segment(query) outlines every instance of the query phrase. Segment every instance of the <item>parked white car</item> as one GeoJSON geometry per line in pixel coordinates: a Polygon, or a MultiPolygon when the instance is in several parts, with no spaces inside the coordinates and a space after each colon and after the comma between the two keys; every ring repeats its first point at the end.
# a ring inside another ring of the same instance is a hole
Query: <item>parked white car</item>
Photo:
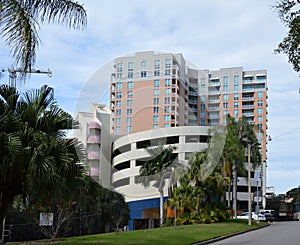
{"type": "MultiPolygon", "coordinates": [[[[266,221],[266,217],[263,214],[259,213],[258,214],[254,212],[252,212],[252,218],[253,220],[266,221]]],[[[249,213],[248,212],[244,212],[238,215],[237,216],[238,219],[248,219],[249,215],[249,213]]]]}

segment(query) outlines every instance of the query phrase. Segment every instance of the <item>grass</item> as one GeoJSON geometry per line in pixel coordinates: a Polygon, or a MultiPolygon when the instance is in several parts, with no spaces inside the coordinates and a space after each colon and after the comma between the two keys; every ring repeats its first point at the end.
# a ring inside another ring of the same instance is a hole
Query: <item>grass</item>
{"type": "MultiPolygon", "coordinates": [[[[203,224],[191,225],[172,227],[142,230],[124,232],[120,232],[118,235],[115,233],[108,233],[102,234],[68,238],[61,239],[57,241],[47,243],[44,239],[40,244],[71,245],[83,244],[86,245],[94,244],[111,245],[120,244],[124,245],[145,244],[149,245],[166,244],[170,244],[174,245],[179,244],[181,245],[186,244],[190,244],[221,236],[230,234],[236,232],[254,228],[258,226],[262,226],[267,223],[263,223],[257,224],[254,222],[251,227],[249,227],[246,220],[231,220],[233,221],[211,224],[203,224]]],[[[35,242],[33,244],[39,244],[35,242]]],[[[30,244],[29,242],[24,244],[30,244]]]]}

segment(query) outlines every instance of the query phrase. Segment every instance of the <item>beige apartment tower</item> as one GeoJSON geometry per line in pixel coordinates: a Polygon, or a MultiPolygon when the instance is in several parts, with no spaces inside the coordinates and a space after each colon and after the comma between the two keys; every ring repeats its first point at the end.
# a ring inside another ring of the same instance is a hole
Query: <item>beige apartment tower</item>
{"type": "Polygon", "coordinates": [[[226,114],[238,118],[245,115],[249,123],[257,125],[258,129],[257,135],[261,142],[263,162],[262,167],[262,177],[259,184],[262,188],[263,192],[262,206],[265,207],[267,144],[267,89],[267,70],[244,71],[242,67],[223,68],[212,71],[198,68],[185,60],[182,54],[164,53],[145,51],[121,57],[115,59],[111,79],[110,102],[113,124],[112,128],[115,139],[128,134],[140,132],[151,129],[184,126],[203,126],[226,125],[226,114]]]}

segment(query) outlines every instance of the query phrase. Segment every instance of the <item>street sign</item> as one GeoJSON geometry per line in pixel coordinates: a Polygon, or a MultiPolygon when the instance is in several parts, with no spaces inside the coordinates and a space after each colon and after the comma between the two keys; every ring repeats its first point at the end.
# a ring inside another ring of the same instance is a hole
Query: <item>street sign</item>
{"type": "Polygon", "coordinates": [[[40,213],[39,226],[52,226],[53,224],[53,215],[54,217],[53,213],[40,213]]]}

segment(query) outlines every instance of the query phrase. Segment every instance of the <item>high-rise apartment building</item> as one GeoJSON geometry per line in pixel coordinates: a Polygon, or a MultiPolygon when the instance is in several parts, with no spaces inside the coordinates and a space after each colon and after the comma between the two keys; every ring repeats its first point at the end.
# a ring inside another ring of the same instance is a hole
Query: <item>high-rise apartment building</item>
{"type": "MultiPolygon", "coordinates": [[[[155,188],[145,188],[138,183],[139,169],[142,164],[149,159],[149,154],[146,150],[146,146],[156,146],[160,142],[177,147],[173,156],[181,162],[187,162],[192,152],[206,150],[210,126],[226,125],[226,115],[230,114],[234,118],[245,116],[248,122],[257,126],[257,136],[261,144],[262,155],[261,178],[255,179],[252,171],[251,192],[255,193],[257,189],[262,190],[261,197],[257,199],[265,209],[266,201],[266,184],[267,104],[267,70],[244,71],[243,67],[223,68],[213,71],[199,69],[185,60],[181,54],[163,53],[148,51],[135,53],[127,56],[116,58],[112,67],[110,95],[110,110],[106,106],[93,104],[90,112],[81,112],[76,116],[80,124],[78,137],[85,145],[87,149],[88,164],[91,175],[101,183],[104,187],[116,190],[123,194],[131,209],[130,229],[136,229],[141,221],[148,227],[154,227],[154,220],[158,218],[159,194],[155,188]]],[[[237,209],[247,209],[248,197],[248,182],[246,178],[238,177],[237,197],[238,201],[237,209]]],[[[226,198],[232,198],[232,193],[228,193],[226,198]]],[[[167,198],[167,185],[164,197],[167,198]]]]}
{"type": "Polygon", "coordinates": [[[260,140],[263,160],[260,184],[263,191],[263,207],[265,207],[266,166],[267,110],[267,70],[244,71],[243,67],[223,68],[213,71],[199,69],[188,63],[181,54],[148,52],[138,52],[127,56],[116,58],[114,64],[114,72],[112,73],[110,103],[110,107],[113,113],[113,128],[114,136],[118,137],[151,129],[184,126],[204,126],[225,125],[227,113],[236,118],[245,116],[249,123],[257,125],[257,135],[260,140]]]}
{"type": "Polygon", "coordinates": [[[145,52],[138,52],[131,56],[127,56],[115,59],[114,72],[112,75],[111,90],[111,109],[114,113],[113,120],[114,125],[113,127],[114,135],[119,136],[151,129],[172,127],[188,125],[188,90],[186,76],[186,65],[183,56],[180,54],[145,52]]]}

